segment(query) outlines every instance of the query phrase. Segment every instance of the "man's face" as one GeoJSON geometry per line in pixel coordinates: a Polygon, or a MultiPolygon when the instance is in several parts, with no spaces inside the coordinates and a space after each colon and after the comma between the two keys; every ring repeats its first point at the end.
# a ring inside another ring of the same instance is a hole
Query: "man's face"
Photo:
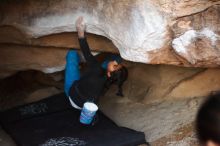
{"type": "Polygon", "coordinates": [[[108,64],[107,68],[108,72],[113,72],[121,68],[121,65],[119,64],[115,61],[110,61],[108,64]]]}

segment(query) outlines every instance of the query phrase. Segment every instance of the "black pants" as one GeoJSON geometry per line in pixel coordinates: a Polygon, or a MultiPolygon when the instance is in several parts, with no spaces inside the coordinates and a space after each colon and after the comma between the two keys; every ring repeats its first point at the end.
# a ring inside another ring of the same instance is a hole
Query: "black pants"
{"type": "Polygon", "coordinates": [[[77,86],[77,81],[75,81],[72,86],[70,90],[70,94],[69,92],[70,97],[74,103],[78,106],[82,108],[85,102],[92,102],[96,104],[97,104],[97,100],[95,98],[91,98],[85,97],[81,94],[80,93],[77,86]]]}

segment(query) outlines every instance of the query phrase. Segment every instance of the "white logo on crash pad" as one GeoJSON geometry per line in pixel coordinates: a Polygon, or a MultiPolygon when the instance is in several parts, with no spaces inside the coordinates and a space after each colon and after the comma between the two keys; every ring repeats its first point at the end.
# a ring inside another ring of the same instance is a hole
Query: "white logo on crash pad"
{"type": "Polygon", "coordinates": [[[23,107],[19,109],[20,112],[22,116],[27,115],[33,115],[37,114],[46,113],[46,112],[48,108],[46,104],[45,103],[42,103],[38,104],[34,104],[23,107]]]}
{"type": "Polygon", "coordinates": [[[83,146],[87,144],[84,140],[80,140],[79,138],[65,137],[62,137],[58,138],[52,138],[48,140],[43,144],[39,145],[40,146],[83,146]]]}

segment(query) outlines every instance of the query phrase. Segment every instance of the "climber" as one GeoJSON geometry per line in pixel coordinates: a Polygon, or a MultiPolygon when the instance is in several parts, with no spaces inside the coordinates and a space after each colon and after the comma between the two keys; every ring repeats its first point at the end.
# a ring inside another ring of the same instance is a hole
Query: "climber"
{"type": "Polygon", "coordinates": [[[83,17],[79,17],[76,22],[76,29],[78,33],[78,38],[81,50],[85,59],[87,64],[85,73],[80,76],[79,66],[80,58],[75,50],[70,50],[67,54],[66,59],[65,78],[65,82],[64,89],[66,94],[69,99],[72,106],[77,109],[81,109],[84,103],[88,101],[92,102],[97,103],[99,97],[103,95],[104,93],[112,83],[116,83],[118,85],[118,89],[117,96],[123,96],[122,91],[122,86],[124,82],[127,78],[128,73],[126,68],[121,64],[122,59],[119,57],[115,57],[114,60],[106,61],[102,64],[96,60],[96,58],[92,55],[85,36],[85,25],[83,19],[83,17]]]}
{"type": "Polygon", "coordinates": [[[216,93],[211,95],[210,95],[204,103],[203,103],[198,112],[196,120],[196,128],[198,137],[201,143],[201,145],[208,146],[220,146],[220,93],[216,93]]]}

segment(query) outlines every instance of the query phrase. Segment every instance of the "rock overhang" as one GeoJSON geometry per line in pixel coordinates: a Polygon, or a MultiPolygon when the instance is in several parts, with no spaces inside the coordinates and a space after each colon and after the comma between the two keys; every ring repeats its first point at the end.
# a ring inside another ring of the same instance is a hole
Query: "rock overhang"
{"type": "MultiPolygon", "coordinates": [[[[201,2],[197,5],[194,5],[193,2],[176,4],[171,0],[163,4],[161,0],[155,1],[147,0],[115,1],[117,0],[107,1],[100,0],[98,1],[82,1],[78,0],[74,1],[69,0],[65,1],[55,1],[51,0],[43,1],[25,0],[20,2],[11,0],[9,1],[4,0],[0,4],[0,9],[1,13],[0,20],[0,29],[5,33],[0,33],[0,46],[5,45],[5,43],[12,45],[20,45],[31,48],[36,46],[48,48],[48,47],[61,48],[66,50],[71,47],[78,48],[76,34],[71,41],[71,33],[75,31],[75,21],[79,16],[83,16],[87,27],[86,32],[103,36],[98,39],[90,39],[89,43],[98,44],[101,42],[102,45],[93,45],[91,49],[109,52],[119,52],[122,57],[127,60],[136,62],[140,62],[148,64],[171,64],[181,66],[206,67],[218,67],[220,62],[219,55],[219,48],[220,44],[219,31],[219,1],[209,1],[206,3],[201,2]],[[68,43],[61,38],[68,39],[68,43]],[[63,33],[69,36],[62,37],[63,33]],[[8,27],[8,31],[4,31],[8,27]],[[54,40],[49,36],[53,36],[54,40]],[[106,41],[107,45],[103,45],[106,41]],[[63,43],[58,43],[60,41],[63,43]]],[[[45,68],[41,70],[49,70],[45,68]]]]}

